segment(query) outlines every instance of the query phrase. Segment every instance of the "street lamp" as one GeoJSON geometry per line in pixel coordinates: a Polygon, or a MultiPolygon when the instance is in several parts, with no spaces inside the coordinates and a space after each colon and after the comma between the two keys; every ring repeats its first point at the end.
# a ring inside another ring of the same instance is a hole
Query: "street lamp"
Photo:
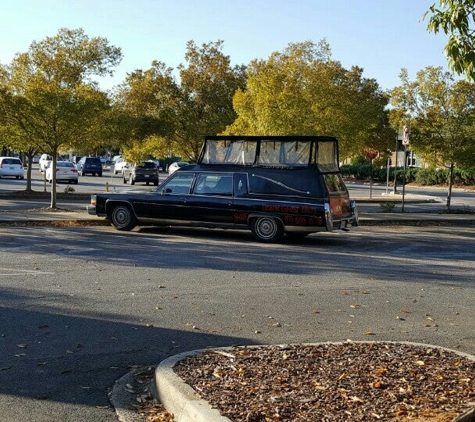
{"type": "Polygon", "coordinates": [[[395,154],[395,164],[394,177],[393,194],[397,194],[397,160],[398,142],[398,129],[396,129],[396,135],[395,154]]]}

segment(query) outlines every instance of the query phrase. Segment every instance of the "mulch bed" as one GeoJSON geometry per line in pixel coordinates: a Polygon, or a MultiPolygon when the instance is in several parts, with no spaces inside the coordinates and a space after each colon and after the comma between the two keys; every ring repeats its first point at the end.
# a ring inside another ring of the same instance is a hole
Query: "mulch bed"
{"type": "MultiPolygon", "coordinates": [[[[243,422],[374,421],[380,420],[449,422],[454,420],[463,413],[475,408],[475,361],[468,357],[441,348],[420,346],[409,343],[365,343],[349,342],[340,344],[269,346],[213,350],[193,356],[179,362],[174,369],[200,396],[234,422],[243,422]]],[[[475,421],[473,413],[466,421],[475,421]]]]}

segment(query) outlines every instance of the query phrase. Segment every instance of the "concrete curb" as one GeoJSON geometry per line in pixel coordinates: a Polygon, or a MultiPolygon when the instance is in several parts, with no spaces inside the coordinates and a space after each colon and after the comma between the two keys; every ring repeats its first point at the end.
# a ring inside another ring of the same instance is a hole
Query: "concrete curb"
{"type": "Polygon", "coordinates": [[[190,356],[202,353],[208,349],[200,349],[172,356],[166,359],[159,364],[155,372],[155,377],[158,399],[167,410],[174,415],[174,419],[178,422],[232,422],[229,418],[222,416],[217,409],[213,409],[208,402],[198,397],[196,392],[177,375],[173,370],[176,363],[190,356]]]}
{"type": "MultiPolygon", "coordinates": [[[[161,362],[157,367],[155,373],[155,381],[158,395],[158,399],[167,410],[174,415],[174,419],[178,422],[233,422],[228,418],[221,415],[217,409],[213,409],[208,402],[198,397],[197,393],[174,372],[173,367],[180,361],[192,356],[212,350],[219,350],[226,351],[233,350],[232,346],[223,348],[199,349],[178,354],[170,357],[161,362]]],[[[438,349],[453,353],[468,359],[475,361],[475,356],[455,350],[435,345],[411,342],[399,341],[383,341],[379,342],[359,341],[355,341],[351,343],[366,343],[403,344],[411,345],[431,349],[438,349]]],[[[454,418],[451,422],[475,422],[475,407],[454,418]]],[[[347,344],[344,342],[320,342],[318,343],[302,343],[302,346],[316,346],[326,344],[333,344],[338,345],[347,344]]],[[[244,346],[248,348],[270,347],[272,345],[257,345],[255,346],[244,346]]]]}

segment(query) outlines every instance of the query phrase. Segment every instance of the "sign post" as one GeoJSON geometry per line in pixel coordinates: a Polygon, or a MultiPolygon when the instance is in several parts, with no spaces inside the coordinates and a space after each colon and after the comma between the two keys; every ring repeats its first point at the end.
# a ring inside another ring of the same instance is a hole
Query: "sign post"
{"type": "Polygon", "coordinates": [[[378,155],[378,151],[377,151],[373,149],[369,148],[365,150],[366,159],[367,158],[370,162],[370,199],[372,199],[372,194],[373,176],[373,161],[378,155]]]}

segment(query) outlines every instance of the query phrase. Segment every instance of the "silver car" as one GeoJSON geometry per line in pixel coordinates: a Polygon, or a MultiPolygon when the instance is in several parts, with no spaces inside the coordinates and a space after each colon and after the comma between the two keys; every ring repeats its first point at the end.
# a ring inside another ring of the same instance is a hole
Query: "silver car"
{"type": "Polygon", "coordinates": [[[16,177],[16,179],[24,179],[24,168],[22,162],[19,158],[13,157],[0,157],[0,177],[16,177]]]}

